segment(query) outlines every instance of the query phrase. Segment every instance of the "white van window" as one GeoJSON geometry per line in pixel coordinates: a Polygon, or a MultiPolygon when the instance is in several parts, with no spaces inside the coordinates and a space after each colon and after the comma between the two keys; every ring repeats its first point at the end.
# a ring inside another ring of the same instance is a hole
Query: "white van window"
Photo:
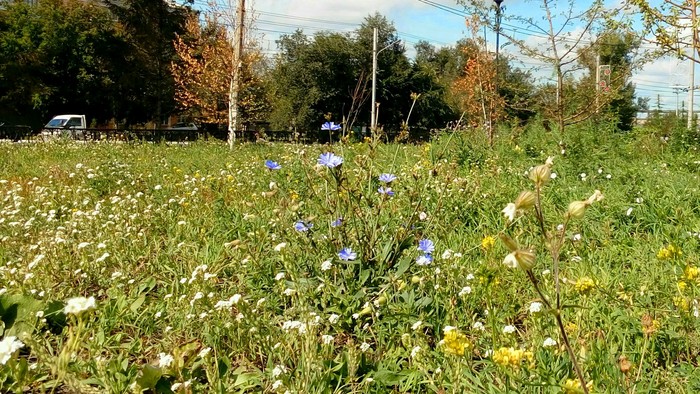
{"type": "Polygon", "coordinates": [[[71,117],[67,124],[66,123],[66,127],[80,126],[82,125],[81,118],[79,117],[71,117]]]}
{"type": "Polygon", "coordinates": [[[47,127],[62,127],[65,125],[66,121],[66,119],[52,119],[47,125],[47,127]]]}

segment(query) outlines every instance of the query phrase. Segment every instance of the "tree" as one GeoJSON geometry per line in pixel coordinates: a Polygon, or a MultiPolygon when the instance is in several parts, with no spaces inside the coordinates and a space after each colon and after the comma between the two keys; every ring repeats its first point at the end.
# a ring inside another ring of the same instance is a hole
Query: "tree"
{"type": "Polygon", "coordinates": [[[85,113],[90,119],[100,122],[110,119],[120,100],[117,94],[119,75],[122,71],[117,60],[125,56],[125,43],[115,28],[109,12],[102,7],[78,1],[44,0],[33,6],[23,2],[9,2],[0,11],[0,85],[0,105],[2,115],[39,126],[42,120],[58,113],[85,113]]]}
{"type": "MultiPolygon", "coordinates": [[[[178,59],[171,64],[175,87],[175,97],[179,107],[183,109],[187,115],[206,123],[222,124],[227,122],[229,107],[229,93],[234,64],[234,50],[227,29],[208,16],[205,17],[204,25],[200,24],[199,18],[192,16],[187,21],[185,34],[177,35],[174,44],[178,59]]],[[[258,48],[248,48],[244,53],[241,89],[239,96],[239,105],[242,118],[251,122],[262,121],[267,111],[267,105],[262,88],[262,82],[257,69],[263,58],[258,48]]]]}
{"type": "Polygon", "coordinates": [[[697,10],[698,0],[664,0],[652,2],[645,0],[626,0],[627,4],[637,8],[642,19],[643,29],[640,35],[644,40],[657,45],[662,49],[663,53],[674,54],[680,58],[689,59],[700,64],[700,57],[694,55],[700,50],[700,32],[698,28],[698,14],[697,10]],[[684,48],[693,48],[689,54],[684,48]]]}
{"type": "MultiPolygon", "coordinates": [[[[321,32],[309,37],[301,31],[282,36],[278,42],[281,53],[277,57],[268,79],[272,107],[271,120],[274,127],[290,127],[304,129],[317,129],[327,116],[337,121],[344,120],[346,130],[353,124],[369,125],[372,105],[368,100],[370,93],[369,84],[372,73],[372,50],[374,28],[378,30],[378,47],[381,51],[378,56],[377,79],[377,100],[379,104],[379,124],[388,130],[400,130],[411,112],[413,126],[424,128],[440,127],[456,117],[453,109],[447,104],[448,84],[436,74],[431,65],[422,61],[410,62],[392,24],[381,15],[375,14],[367,17],[362,25],[352,34],[321,32]],[[415,106],[413,99],[418,96],[415,106]]],[[[437,52],[442,60],[449,59],[449,54],[441,50],[437,52]]]]}
{"type": "Polygon", "coordinates": [[[582,78],[578,84],[578,89],[589,92],[590,100],[595,100],[596,83],[595,79],[596,71],[597,55],[601,64],[610,66],[610,85],[601,93],[608,104],[599,110],[607,114],[614,119],[619,130],[628,131],[632,129],[634,120],[639,109],[635,96],[635,86],[630,80],[635,64],[634,53],[639,47],[639,39],[631,32],[609,30],[601,33],[597,41],[581,49],[580,62],[588,70],[588,74],[582,78]]]}
{"type": "MultiPolygon", "coordinates": [[[[510,15],[506,17],[545,36],[546,42],[533,44],[517,38],[507,32],[501,31],[502,35],[516,46],[522,54],[547,64],[552,68],[556,82],[548,86],[547,94],[539,96],[544,99],[540,104],[545,117],[554,119],[560,132],[564,132],[565,126],[586,120],[595,114],[600,106],[605,104],[604,96],[599,96],[598,107],[593,106],[577,97],[578,90],[571,89],[571,84],[575,79],[579,54],[578,50],[587,42],[588,38],[602,20],[605,10],[600,0],[596,0],[582,8],[573,1],[561,2],[550,0],[541,0],[542,18],[525,17],[517,15],[510,15]]],[[[460,3],[466,4],[474,14],[479,15],[482,23],[489,24],[491,19],[489,15],[490,8],[478,0],[460,0],[460,3]]]]}
{"type": "Polygon", "coordinates": [[[497,65],[495,59],[488,53],[485,40],[479,38],[479,25],[477,17],[467,20],[467,27],[471,30],[472,37],[468,44],[462,48],[466,60],[463,75],[455,80],[453,87],[461,99],[461,108],[466,116],[466,120],[474,127],[479,127],[486,132],[490,146],[494,145],[495,123],[501,116],[504,110],[504,101],[498,93],[496,84],[497,72],[497,65]]]}
{"type": "Polygon", "coordinates": [[[115,110],[117,118],[124,119],[127,123],[142,122],[156,119],[159,123],[168,115],[174,112],[176,107],[174,97],[175,85],[170,65],[176,58],[174,43],[176,36],[185,32],[185,24],[188,17],[193,11],[187,7],[171,6],[164,0],[104,0],[108,7],[117,18],[117,26],[127,44],[126,54],[118,65],[123,72],[119,76],[117,93],[122,99],[115,110]]]}
{"type": "Polygon", "coordinates": [[[355,42],[348,36],[343,34],[322,32],[315,34],[311,40],[299,29],[294,34],[282,36],[277,42],[281,52],[277,59],[268,79],[270,98],[272,104],[271,122],[275,127],[284,128],[291,127],[306,130],[317,129],[327,114],[339,122],[342,117],[344,108],[350,108],[349,98],[357,83],[357,62],[355,42]]]}
{"type": "MultiPolygon", "coordinates": [[[[699,21],[698,16],[698,0],[664,0],[652,3],[647,0],[627,0],[626,3],[639,9],[644,28],[641,35],[645,40],[657,45],[661,50],[661,54],[673,54],[682,59],[690,59],[693,63],[693,71],[696,63],[700,63],[700,57],[696,55],[700,52],[700,32],[698,28],[699,21]],[[691,51],[686,51],[687,47],[691,51]]],[[[694,72],[689,87],[687,129],[693,128],[693,112],[695,89],[694,72]]]]}

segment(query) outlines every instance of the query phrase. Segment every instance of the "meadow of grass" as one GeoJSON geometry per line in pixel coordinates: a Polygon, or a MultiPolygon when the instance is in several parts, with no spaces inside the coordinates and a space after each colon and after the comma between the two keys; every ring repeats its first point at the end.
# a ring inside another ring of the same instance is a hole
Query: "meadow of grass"
{"type": "Polygon", "coordinates": [[[53,143],[0,145],[0,366],[0,392],[154,392],[159,393],[258,392],[285,393],[368,392],[479,392],[568,393],[583,392],[554,317],[559,312],[573,352],[591,392],[700,392],[699,356],[700,286],[700,160],[696,142],[678,134],[608,134],[580,128],[559,137],[536,130],[501,136],[491,150],[479,135],[445,134],[423,145],[357,143],[332,145],[243,144],[230,151],[222,143],[202,142],[185,146],[53,143]],[[552,156],[551,179],[541,188],[541,228],[532,210],[520,209],[511,222],[501,211],[524,190],[535,190],[530,173],[552,156]],[[530,270],[507,266],[507,235],[537,256],[530,270]],[[582,218],[567,213],[570,202],[585,200],[599,189],[605,199],[588,206],[582,218]],[[559,268],[561,311],[546,307],[556,298],[555,268],[559,268]],[[343,159],[339,166],[319,164],[319,157],[329,151],[343,159]],[[553,267],[551,247],[560,238],[560,265],[553,267]]]}

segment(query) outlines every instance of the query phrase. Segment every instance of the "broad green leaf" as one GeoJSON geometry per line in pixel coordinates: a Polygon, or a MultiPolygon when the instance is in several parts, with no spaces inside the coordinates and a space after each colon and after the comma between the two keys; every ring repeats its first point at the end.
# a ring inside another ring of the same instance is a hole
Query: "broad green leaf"
{"type": "Polygon", "coordinates": [[[146,364],[141,370],[139,376],[136,381],[139,386],[144,389],[152,389],[156,387],[156,385],[163,374],[162,370],[158,367],[148,364],[146,364]]]}

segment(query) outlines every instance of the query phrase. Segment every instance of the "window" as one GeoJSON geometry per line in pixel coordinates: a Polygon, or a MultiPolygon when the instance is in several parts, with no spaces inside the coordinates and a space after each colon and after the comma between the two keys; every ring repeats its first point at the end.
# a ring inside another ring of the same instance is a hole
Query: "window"
{"type": "Polygon", "coordinates": [[[66,127],[78,127],[82,126],[82,121],[80,117],[71,117],[66,125],[66,127]]]}

